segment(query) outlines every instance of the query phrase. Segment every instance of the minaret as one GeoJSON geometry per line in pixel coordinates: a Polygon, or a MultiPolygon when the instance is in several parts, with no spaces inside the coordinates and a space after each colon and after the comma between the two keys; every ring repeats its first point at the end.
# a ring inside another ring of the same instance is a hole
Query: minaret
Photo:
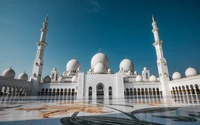
{"type": "Polygon", "coordinates": [[[155,42],[153,44],[154,48],[155,46],[157,58],[157,63],[158,71],[160,79],[162,90],[163,96],[168,96],[172,95],[170,93],[168,82],[169,80],[169,76],[167,63],[165,58],[164,57],[163,51],[162,47],[163,41],[160,40],[158,30],[159,30],[157,26],[157,24],[154,19],[154,17],[152,14],[152,22],[153,20],[152,24],[153,28],[152,31],[154,35],[155,42]]]}
{"type": "Polygon", "coordinates": [[[45,48],[48,44],[46,42],[46,35],[48,31],[47,27],[48,25],[48,15],[47,15],[44,22],[43,23],[43,27],[41,29],[41,34],[40,39],[37,43],[37,50],[36,57],[34,61],[32,73],[32,78],[31,82],[32,80],[31,95],[32,95],[36,96],[40,90],[39,89],[39,84],[41,80],[41,78],[43,66],[44,61],[43,60],[44,56],[44,52],[45,48]]]}

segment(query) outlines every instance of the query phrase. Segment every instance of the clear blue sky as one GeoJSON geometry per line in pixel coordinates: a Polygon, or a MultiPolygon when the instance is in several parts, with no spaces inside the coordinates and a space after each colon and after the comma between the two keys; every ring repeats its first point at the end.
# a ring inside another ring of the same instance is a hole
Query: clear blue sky
{"type": "Polygon", "coordinates": [[[200,0],[0,0],[0,71],[1,73],[10,66],[12,66],[17,75],[24,71],[26,71],[30,77],[31,74],[33,63],[36,53],[36,43],[40,37],[40,29],[47,13],[49,16],[49,31],[47,37],[47,41],[48,45],[45,50],[44,60],[43,77],[48,74],[56,66],[60,75],[65,69],[67,63],[74,55],[81,62],[81,70],[85,72],[90,68],[91,57],[99,51],[99,48],[107,55],[110,61],[110,68],[116,72],[119,70],[119,64],[125,56],[133,61],[136,71],[141,74],[143,67],[146,66],[151,72],[151,74],[158,76],[157,70],[155,49],[152,44],[154,41],[151,23],[152,23],[151,16],[153,12],[154,16],[160,30],[160,37],[164,42],[163,48],[168,64],[170,76],[175,70],[181,72],[184,76],[185,69],[190,66],[195,68],[200,71],[200,5],[200,0]]]}

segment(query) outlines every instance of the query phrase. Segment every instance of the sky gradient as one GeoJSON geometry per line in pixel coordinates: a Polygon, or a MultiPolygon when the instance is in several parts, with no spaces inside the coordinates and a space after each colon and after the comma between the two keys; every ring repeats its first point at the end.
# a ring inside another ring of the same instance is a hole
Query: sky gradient
{"type": "Polygon", "coordinates": [[[134,64],[134,68],[140,75],[144,66],[149,69],[151,74],[158,76],[156,61],[156,56],[155,49],[152,44],[154,41],[151,23],[152,23],[151,16],[153,14],[160,30],[159,29],[160,38],[164,41],[163,48],[165,57],[167,61],[170,75],[171,76],[174,71],[179,71],[183,76],[186,69],[190,66],[196,69],[200,72],[200,29],[200,0],[153,0],[149,1],[145,0],[1,0],[0,5],[0,73],[11,66],[16,71],[16,78],[21,72],[26,71],[30,78],[32,72],[33,62],[35,58],[37,48],[36,43],[40,37],[40,29],[47,13],[49,16],[49,22],[47,40],[48,45],[45,50],[44,58],[43,77],[50,74],[51,70],[55,67],[58,69],[59,75],[66,70],[66,63],[75,56],[81,65],[81,71],[85,72],[89,70],[91,58],[98,52],[100,47],[103,53],[107,55],[110,61],[110,68],[115,72],[119,71],[119,64],[125,57],[131,60],[134,64]]]}

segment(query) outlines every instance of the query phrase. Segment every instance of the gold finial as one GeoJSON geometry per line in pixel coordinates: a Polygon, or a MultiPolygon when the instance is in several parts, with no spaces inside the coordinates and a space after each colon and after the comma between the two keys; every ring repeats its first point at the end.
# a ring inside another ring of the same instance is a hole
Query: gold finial
{"type": "Polygon", "coordinates": [[[126,55],[125,58],[126,59],[127,59],[126,55]]]}
{"type": "Polygon", "coordinates": [[[73,59],[76,59],[75,55],[74,54],[73,59]]]}
{"type": "Polygon", "coordinates": [[[152,13],[152,20],[154,23],[154,15],[152,13]]]}
{"type": "Polygon", "coordinates": [[[46,23],[48,20],[48,15],[47,13],[45,20],[46,23]]]}
{"type": "Polygon", "coordinates": [[[101,53],[101,48],[99,48],[99,53],[101,53]]]}

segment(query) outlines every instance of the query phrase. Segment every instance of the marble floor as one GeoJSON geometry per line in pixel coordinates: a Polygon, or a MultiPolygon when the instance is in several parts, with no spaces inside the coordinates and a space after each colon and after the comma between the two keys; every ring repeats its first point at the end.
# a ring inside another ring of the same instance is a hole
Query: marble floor
{"type": "Polygon", "coordinates": [[[45,98],[41,97],[37,99],[31,99],[26,97],[18,98],[11,99],[10,97],[0,97],[0,125],[33,125],[38,124],[43,125],[113,125],[161,125],[165,124],[170,125],[200,125],[200,105],[199,101],[189,101],[185,100],[168,98],[167,101],[163,101],[163,99],[138,99],[130,97],[123,99],[100,99],[86,100],[88,99],[81,100],[73,98],[67,99],[56,98],[46,97],[45,98]]]}

